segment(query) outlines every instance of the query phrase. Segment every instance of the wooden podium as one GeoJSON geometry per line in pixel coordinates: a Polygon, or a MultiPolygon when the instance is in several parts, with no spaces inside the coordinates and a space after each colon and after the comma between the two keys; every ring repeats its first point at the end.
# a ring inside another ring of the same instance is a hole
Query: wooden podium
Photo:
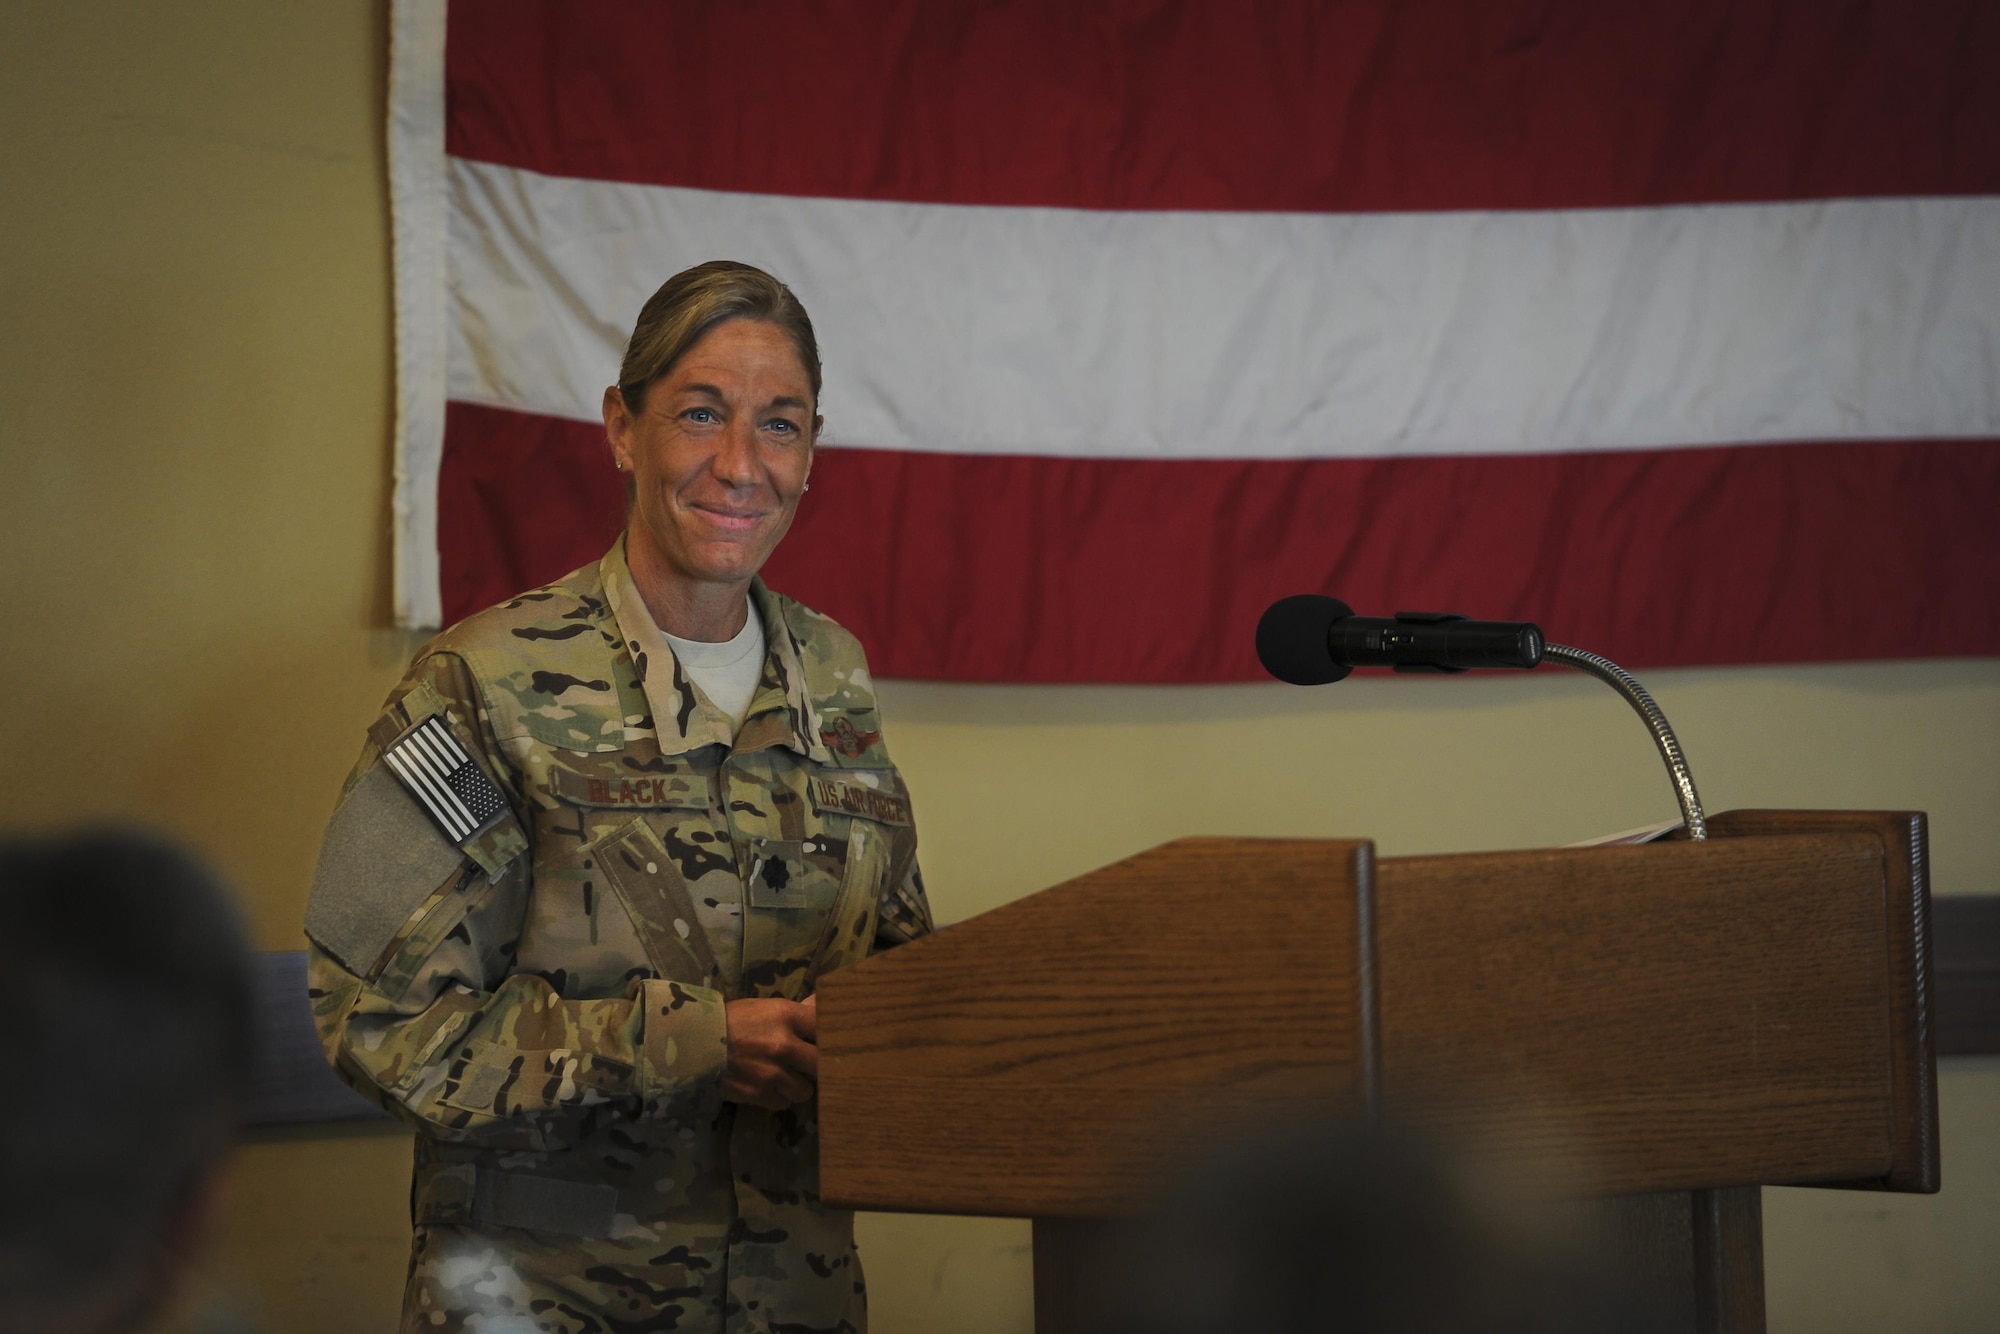
{"type": "Polygon", "coordinates": [[[823,1197],[862,1209],[1033,1217],[1038,1331],[1060,1330],[1091,1277],[1076,1261],[1092,1221],[1134,1213],[1186,1147],[1271,1110],[1345,1108],[1473,1136],[1500,1159],[1592,1199],[1595,1225],[1655,1303],[1688,1330],[1762,1330],[1761,1184],[1804,1184],[1924,1192],[1938,1189],[1934,1061],[1928,1023],[1928,897],[1924,816],[1903,813],[1742,811],[1712,817],[1708,841],[1376,860],[1370,842],[1197,838],[1165,844],[824,978],[818,987],[823,1197]]]}

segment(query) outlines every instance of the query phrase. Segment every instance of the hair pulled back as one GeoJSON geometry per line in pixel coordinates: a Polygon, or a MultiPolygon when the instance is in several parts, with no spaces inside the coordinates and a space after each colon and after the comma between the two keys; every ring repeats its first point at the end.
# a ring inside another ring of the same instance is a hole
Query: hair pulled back
{"type": "Polygon", "coordinates": [[[618,387],[629,411],[642,412],[647,389],[713,328],[733,319],[751,319],[775,325],[790,339],[808,375],[816,411],[821,389],[821,367],[814,331],[807,312],[789,287],[767,272],[739,261],[714,260],[686,269],[666,281],[642,307],[621,364],[618,387]]]}

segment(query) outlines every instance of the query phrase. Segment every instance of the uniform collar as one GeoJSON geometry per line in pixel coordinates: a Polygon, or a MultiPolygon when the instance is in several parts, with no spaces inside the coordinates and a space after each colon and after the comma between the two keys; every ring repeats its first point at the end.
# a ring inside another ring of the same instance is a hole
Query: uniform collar
{"type": "Polygon", "coordinates": [[[632,577],[626,557],[626,538],[622,535],[600,562],[599,572],[611,613],[649,706],[662,755],[679,755],[714,743],[740,752],[782,746],[821,763],[832,763],[832,756],[818,735],[801,654],[777,598],[758,578],[752,581],[749,599],[765,631],[766,655],[758,688],[747,706],[742,727],[732,735],[732,720],[704,695],[682,667],[648,609],[632,577]]]}

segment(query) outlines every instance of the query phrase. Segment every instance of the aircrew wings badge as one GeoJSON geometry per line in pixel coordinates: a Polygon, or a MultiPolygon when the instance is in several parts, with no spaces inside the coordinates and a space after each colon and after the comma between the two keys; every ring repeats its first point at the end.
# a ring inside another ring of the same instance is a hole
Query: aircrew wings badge
{"type": "Polygon", "coordinates": [[[503,796],[454,736],[440,715],[433,715],[416,724],[384,750],[383,759],[452,843],[462,845],[498,822],[509,811],[503,796]]]}
{"type": "Polygon", "coordinates": [[[870,732],[857,731],[846,717],[836,718],[830,730],[824,730],[820,733],[822,741],[834,751],[850,758],[857,758],[880,739],[880,731],[870,732]]]}

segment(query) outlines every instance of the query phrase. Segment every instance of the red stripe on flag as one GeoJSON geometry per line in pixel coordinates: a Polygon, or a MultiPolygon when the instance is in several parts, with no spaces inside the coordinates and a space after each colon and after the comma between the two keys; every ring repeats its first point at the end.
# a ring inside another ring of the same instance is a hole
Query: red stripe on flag
{"type": "Polygon", "coordinates": [[[603,553],[622,528],[626,508],[622,479],[613,467],[602,426],[448,401],[438,487],[438,531],[440,600],[446,624],[552,579],[603,553]]]}
{"type": "Polygon", "coordinates": [[[1238,0],[1082,4],[1061,0],[984,4],[614,0],[573,7],[534,0],[459,0],[451,6],[447,53],[448,152],[548,174],[772,194],[1085,208],[1340,211],[1561,208],[2000,192],[2000,7],[1987,0],[1881,0],[1841,4],[1740,0],[1650,6],[1478,0],[1265,3],[1249,15],[1238,0]]]}
{"type": "MultiPolygon", "coordinates": [[[[1934,440],[1425,459],[1183,462],[968,456],[825,448],[794,528],[765,571],[772,585],[834,616],[860,636],[879,675],[962,680],[1180,682],[1259,679],[1251,635],[1264,606],[1280,595],[1331,592],[1367,615],[1425,609],[1540,622],[1548,635],[1635,667],[2000,654],[2000,443],[1934,440]]],[[[447,619],[455,619],[597,557],[618,529],[624,502],[598,427],[453,403],[448,414],[443,497],[439,530],[447,619]]]]}

